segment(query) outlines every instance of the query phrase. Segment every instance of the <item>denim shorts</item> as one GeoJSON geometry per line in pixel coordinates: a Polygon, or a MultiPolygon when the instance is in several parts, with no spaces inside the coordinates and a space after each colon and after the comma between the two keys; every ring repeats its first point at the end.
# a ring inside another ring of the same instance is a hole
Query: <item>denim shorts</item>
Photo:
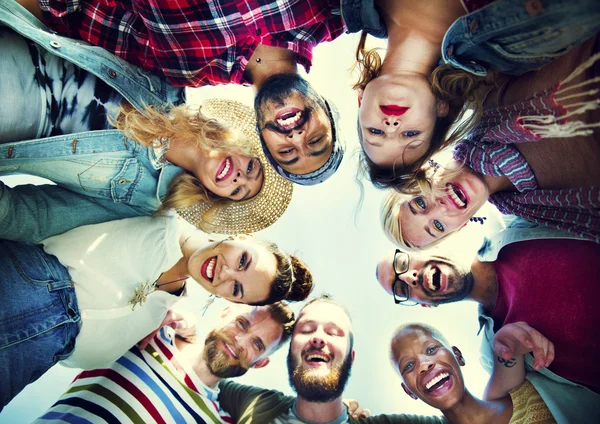
{"type": "Polygon", "coordinates": [[[78,333],[80,317],[75,291],[67,269],[59,263],[57,258],[44,252],[42,246],[28,243],[0,240],[0,304],[0,374],[0,410],[27,385],[33,382],[57,362],[69,356],[75,345],[75,340],[78,333]]]}

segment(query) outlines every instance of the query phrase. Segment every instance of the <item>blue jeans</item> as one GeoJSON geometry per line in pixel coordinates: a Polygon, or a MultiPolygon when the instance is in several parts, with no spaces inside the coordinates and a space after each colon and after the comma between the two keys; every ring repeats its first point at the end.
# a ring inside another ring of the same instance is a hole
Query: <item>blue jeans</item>
{"type": "Polygon", "coordinates": [[[79,328],[80,315],[74,288],[67,269],[58,262],[57,258],[44,252],[42,246],[26,243],[0,240],[0,273],[1,277],[0,292],[0,357],[0,410],[27,385],[35,381],[51,367],[59,361],[69,356],[74,347],[79,328]]]}

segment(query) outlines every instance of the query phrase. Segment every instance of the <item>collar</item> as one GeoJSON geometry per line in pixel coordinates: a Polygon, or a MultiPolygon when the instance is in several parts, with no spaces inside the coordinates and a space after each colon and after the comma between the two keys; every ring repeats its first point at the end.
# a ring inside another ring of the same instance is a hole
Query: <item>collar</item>
{"type": "Polygon", "coordinates": [[[300,417],[297,411],[297,397],[293,403],[290,409],[291,413],[295,416],[296,419],[306,424],[340,424],[347,423],[349,419],[347,411],[345,407],[342,414],[337,418],[333,420],[326,423],[318,423],[311,421],[306,420],[300,417]]]}

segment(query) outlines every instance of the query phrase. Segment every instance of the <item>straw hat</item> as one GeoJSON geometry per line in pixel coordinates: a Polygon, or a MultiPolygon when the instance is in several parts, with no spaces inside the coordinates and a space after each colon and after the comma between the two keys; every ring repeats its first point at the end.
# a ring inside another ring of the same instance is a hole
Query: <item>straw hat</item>
{"type": "Polygon", "coordinates": [[[237,101],[221,99],[210,99],[202,103],[201,111],[207,117],[216,119],[226,125],[239,131],[250,140],[253,156],[257,157],[261,164],[264,177],[262,188],[258,194],[250,199],[238,202],[230,202],[225,205],[212,205],[207,202],[192,206],[176,209],[185,220],[207,232],[226,234],[252,233],[266,228],[274,223],[286,210],[291,200],[293,191],[293,184],[282,177],[270,166],[262,150],[260,141],[256,128],[256,116],[253,109],[237,101]]]}

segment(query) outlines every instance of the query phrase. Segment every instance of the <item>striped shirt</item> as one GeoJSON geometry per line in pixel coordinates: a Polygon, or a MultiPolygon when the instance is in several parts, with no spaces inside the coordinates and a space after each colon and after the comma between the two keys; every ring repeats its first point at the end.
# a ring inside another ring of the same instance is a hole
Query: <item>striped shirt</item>
{"type": "Polygon", "coordinates": [[[496,206],[501,213],[517,215],[530,221],[573,233],[584,238],[600,242],[600,187],[595,186],[556,190],[545,190],[539,189],[533,170],[514,144],[540,140],[541,136],[526,128],[524,117],[539,116],[555,116],[559,124],[564,123],[559,119],[567,113],[567,109],[556,102],[554,96],[560,85],[556,84],[549,88],[515,104],[485,110],[480,121],[467,137],[456,145],[453,157],[480,174],[497,177],[507,176],[518,191],[496,193],[490,196],[489,201],[496,206]]]}
{"type": "Polygon", "coordinates": [[[312,60],[312,49],[319,43],[334,40],[347,29],[341,16],[339,0],[210,0],[206,1],[184,0],[158,0],[150,2],[138,0],[38,0],[48,27],[62,35],[83,40],[103,48],[129,62],[166,78],[173,86],[197,86],[233,83],[238,84],[249,83],[242,77],[248,61],[259,44],[287,49],[297,53],[297,61],[309,72],[312,60]]]}
{"type": "Polygon", "coordinates": [[[181,358],[174,344],[174,331],[169,327],[163,327],[143,352],[135,346],[108,368],[84,371],[76,377],[68,390],[36,423],[60,422],[67,423],[133,423],[137,424],[152,423],[233,423],[231,417],[221,409],[218,401],[219,387],[211,388],[203,384],[188,362],[181,358]]]}

